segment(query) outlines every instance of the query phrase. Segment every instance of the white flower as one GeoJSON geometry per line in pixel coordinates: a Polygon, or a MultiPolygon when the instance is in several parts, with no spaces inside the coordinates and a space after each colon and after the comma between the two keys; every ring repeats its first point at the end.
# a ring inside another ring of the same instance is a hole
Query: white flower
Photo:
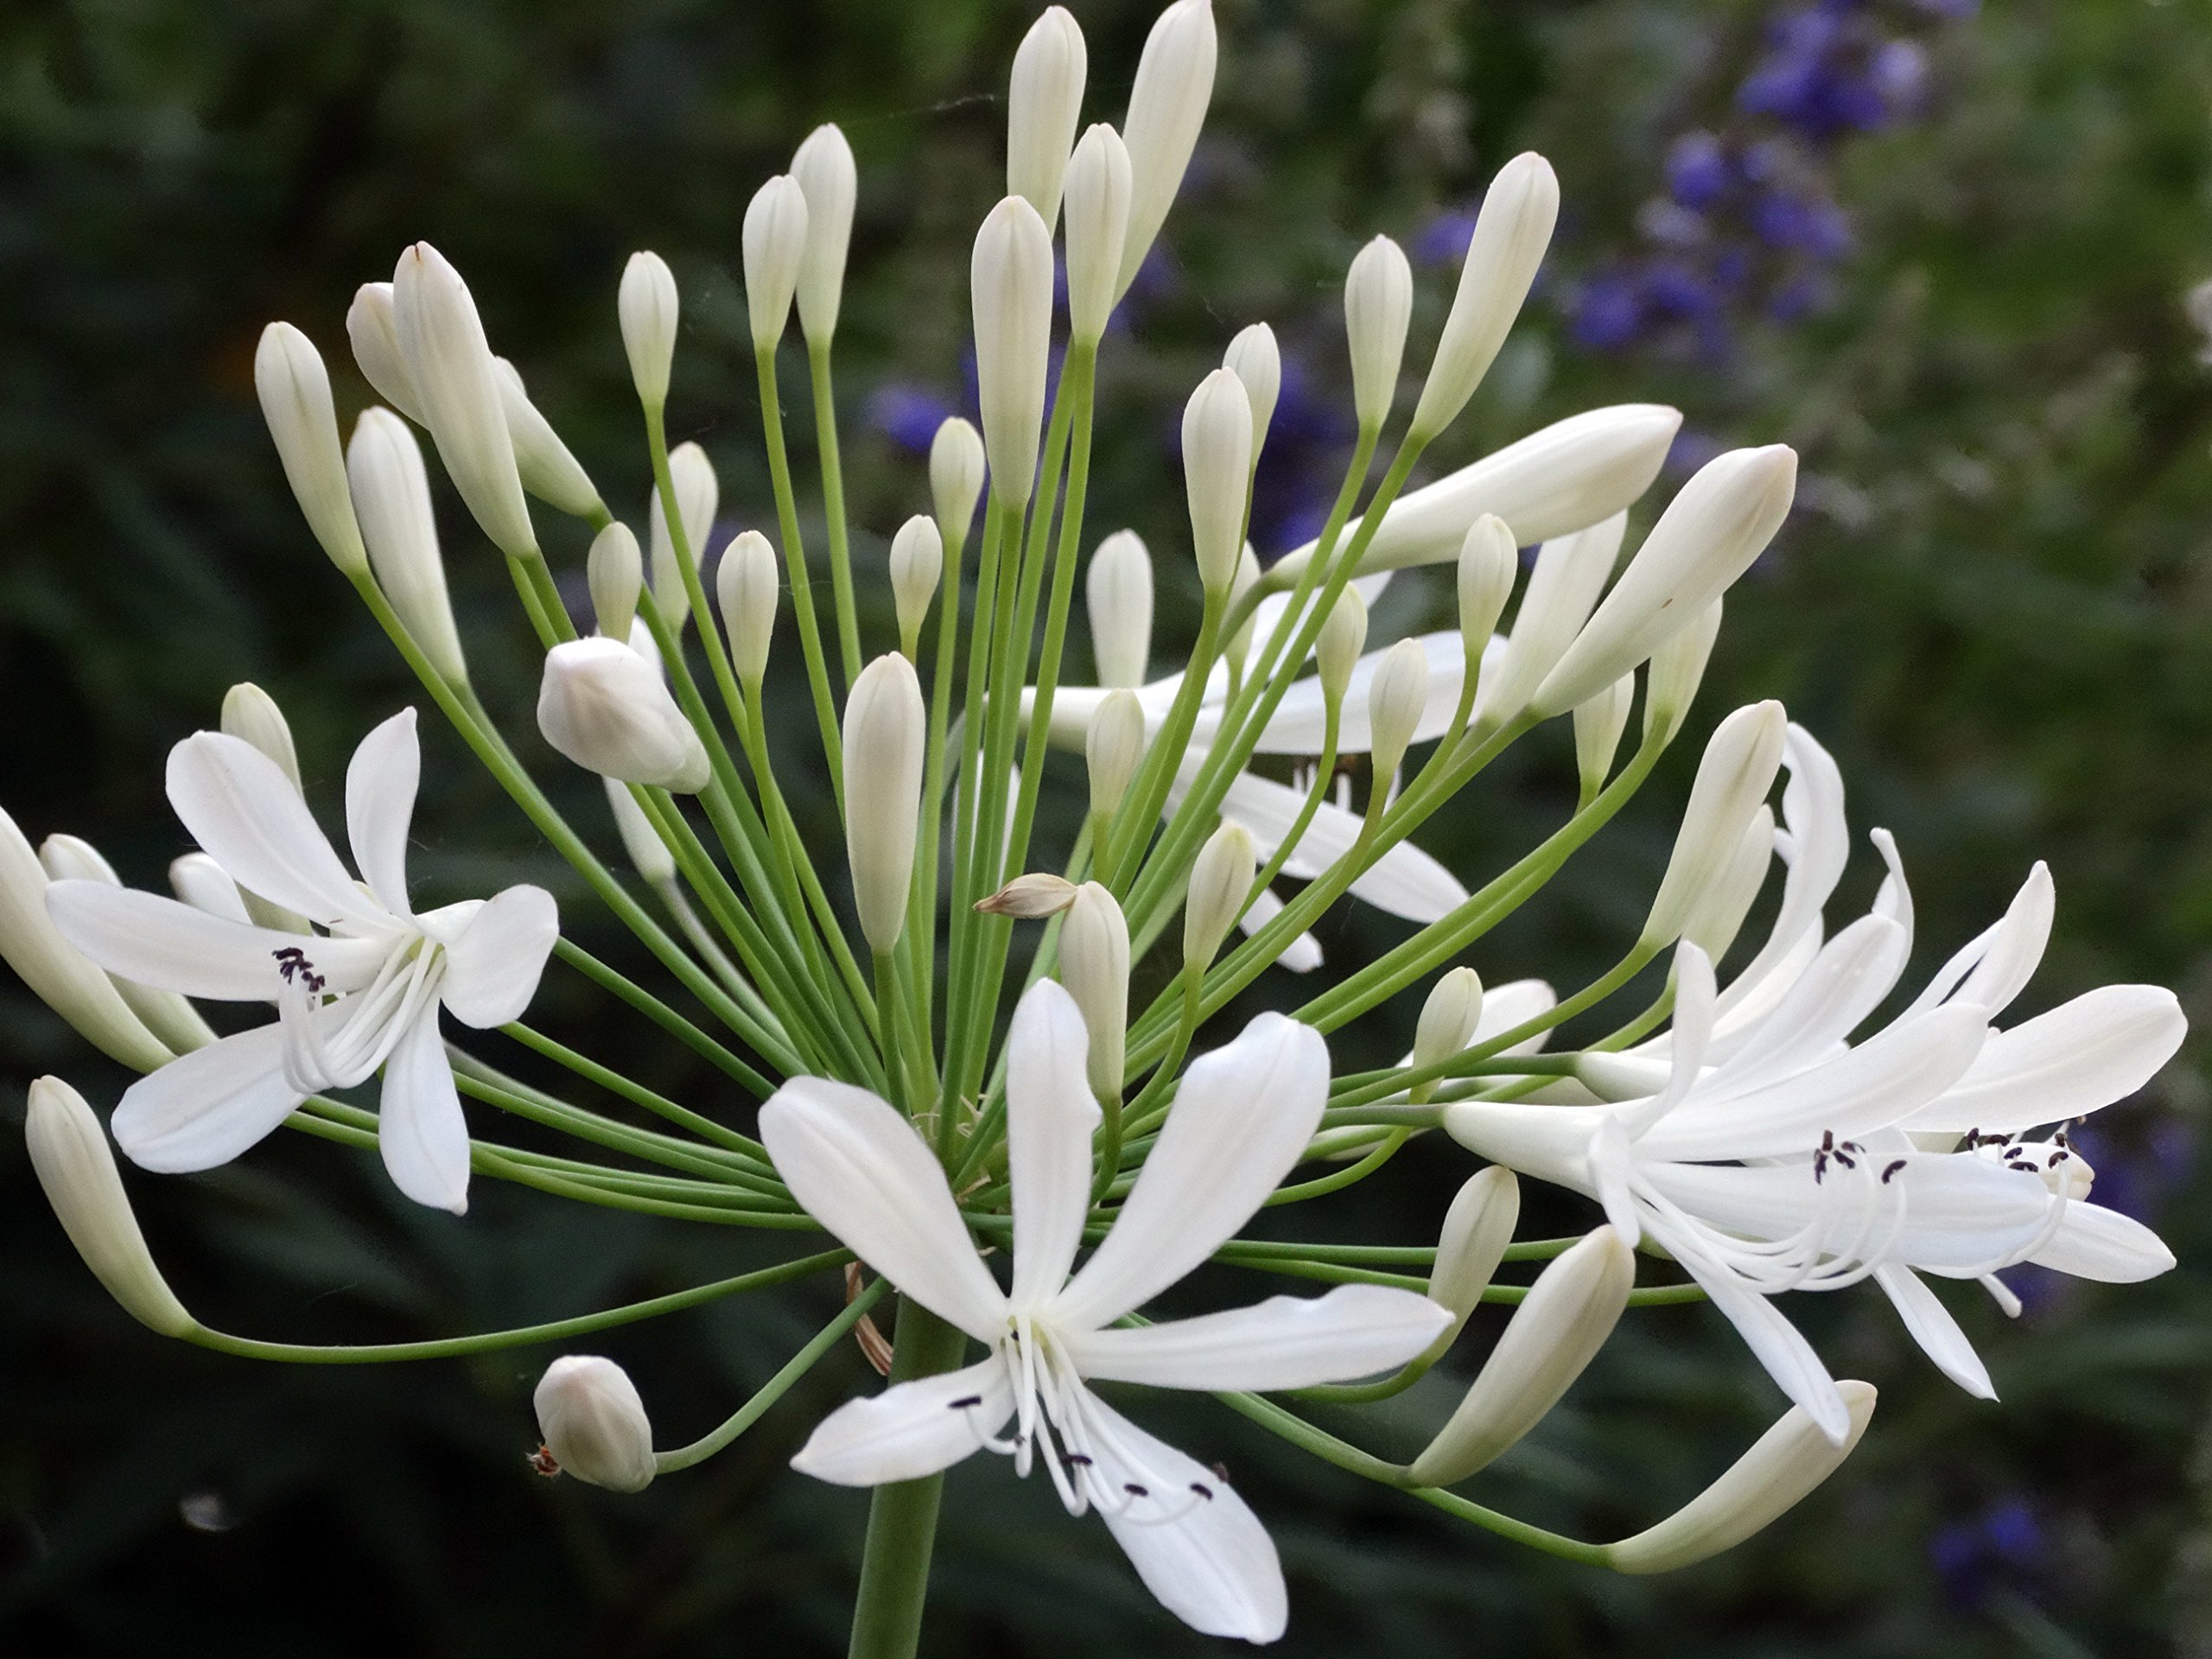
{"type": "Polygon", "coordinates": [[[1376,1373],[1421,1353],[1450,1321],[1448,1313],[1415,1294],[1363,1285],[1133,1329],[1116,1323],[1202,1264],[1258,1207],[1304,1151],[1327,1096],[1328,1056],[1319,1033],[1272,1013],[1188,1068],[1160,1138],[1105,1241],[1071,1277],[1090,1201],[1092,1133],[1101,1116],[1086,1080],[1086,1038],[1081,1014],[1061,988],[1042,981],[1023,997],[1008,1039],[1008,1153],[1014,1197],[1012,1287],[1001,1290],[969,1236],[941,1166],[905,1117],[872,1093],[820,1078],[791,1082],[761,1109],[761,1135],[791,1192],[820,1222],[907,1295],[988,1347],[987,1357],[967,1368],[897,1385],[831,1414],[793,1461],[798,1470],[838,1484],[867,1485],[926,1477],[983,1448],[1011,1455],[1021,1474],[1040,1460],[1071,1514],[1096,1509],[1152,1592],[1184,1621],[1208,1633],[1272,1641],[1284,1630],[1287,1596],[1273,1542],[1252,1511],[1217,1474],[1138,1428],[1090,1391],[1092,1379],[1195,1389],[1278,1389],[1376,1373]]]}
{"type": "Polygon", "coordinates": [[[321,925],[323,934],[287,934],[225,918],[159,895],[80,880],[54,884],[48,904],[57,928],[96,963],[144,984],[198,998],[276,1004],[278,1019],[207,1046],[151,1073],[127,1090],[111,1121],[116,1141],[137,1164],[160,1172],[198,1171],[226,1163],[265,1137],[309,1094],[359,1084],[384,1067],[378,1142],[392,1179],[410,1198],[459,1213],[465,1209],[469,1163],[467,1129],[438,1027],[441,1006],[467,1027],[490,1029],[517,1020],[531,1001],[558,930],[553,898],[526,884],[417,915],[409,906],[404,858],[421,766],[411,709],[381,723],[358,747],[347,773],[346,817],[360,881],[348,874],[295,787],[273,761],[239,739],[203,730],[177,744],[168,758],[168,795],[185,828],[238,886],[321,925]]]}

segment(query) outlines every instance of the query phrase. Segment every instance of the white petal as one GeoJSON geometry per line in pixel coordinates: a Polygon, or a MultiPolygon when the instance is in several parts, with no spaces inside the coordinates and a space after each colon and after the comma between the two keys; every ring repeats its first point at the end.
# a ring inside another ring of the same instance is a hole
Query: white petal
{"type": "Polygon", "coordinates": [[[1790,849],[1790,863],[1777,917],[1766,943],[1720,997],[1720,1030],[1730,1029],[1727,1016],[1769,987],[1768,981],[1793,963],[1807,934],[1819,926],[1821,912],[1848,863],[1850,841],[1840,772],[1833,759],[1802,727],[1792,723],[1786,734],[1784,755],[1789,778],[1783,794],[1783,813],[1790,849]]]}
{"type": "Polygon", "coordinates": [[[1255,1017],[1236,1040],[1193,1061],[1186,1069],[1161,1132],[1107,1238],[1053,1304],[1052,1322],[1064,1330],[1103,1327],[1179,1280],[1206,1258],[1256,1211],[1302,1154],[1325,1107],[1329,1072],[1327,1046],[1313,1029],[1271,1012],[1255,1017]]]}
{"type": "Polygon", "coordinates": [[[2008,1134],[2093,1112],[2138,1090],[2172,1057],[2186,1033],[2186,1020],[2173,994],[2156,985],[2116,985],[2100,988],[1992,1037],[1961,1081],[1916,1116],[1910,1127],[1916,1130],[1974,1128],[2008,1134]]]}
{"type": "Polygon", "coordinates": [[[972,1336],[989,1344],[1006,1334],[1007,1303],[971,1242],[937,1158],[902,1114],[868,1090],[821,1078],[800,1077],[787,1084],[761,1108],[759,1129],[778,1172],[795,1198],[820,1224],[902,1292],[972,1336]]]}
{"type": "MultiPolygon", "coordinates": [[[[1366,869],[1350,888],[1354,894],[1396,916],[1423,924],[1440,919],[1468,899],[1467,890],[1436,861],[1409,842],[1401,842],[1366,869]]],[[[1262,857],[1271,856],[1291,830],[1304,805],[1306,793],[1246,772],[1233,779],[1224,795],[1221,814],[1248,827],[1262,857]]],[[[1354,845],[1361,827],[1361,817],[1324,801],[1283,867],[1287,874],[1308,880],[1319,876],[1354,845]]]]}
{"type": "Polygon", "coordinates": [[[184,855],[172,861],[169,869],[170,884],[176,897],[184,903],[222,918],[242,923],[251,920],[236,883],[213,858],[201,851],[184,855]]]}
{"type": "Polygon", "coordinates": [[[278,952],[301,952],[334,991],[359,989],[372,980],[389,948],[379,940],[311,938],[233,922],[164,896],[92,880],[73,880],[53,883],[47,891],[48,908],[56,927],[68,941],[101,968],[154,988],[214,1000],[269,1001],[281,990],[278,952]]]}
{"type": "Polygon", "coordinates": [[[368,887],[388,909],[401,918],[410,917],[406,874],[406,845],[419,784],[420,755],[415,709],[409,708],[377,726],[357,747],[348,767],[346,794],[348,834],[356,864],[368,887]]]}
{"type": "Polygon", "coordinates": [[[470,1157],[467,1128],[451,1069],[439,1033],[435,1004],[430,1004],[415,1019],[399,1039],[385,1065],[378,1118],[378,1144],[385,1166],[399,1192],[414,1201],[459,1215],[466,1212],[470,1157]]]}
{"type": "MultiPolygon", "coordinates": [[[[1293,972],[1307,973],[1321,966],[1324,959],[1321,947],[1310,931],[1301,933],[1281,950],[1276,958],[1277,965],[1293,972]]],[[[1284,909],[1284,902],[1269,889],[1263,889],[1253,896],[1238,921],[1239,930],[1248,937],[1256,933],[1284,909]]]]}
{"type": "MultiPolygon", "coordinates": [[[[1470,1046],[1481,1046],[1550,1011],[1557,1003],[1556,995],[1546,981],[1529,979],[1508,982],[1485,989],[1482,1008],[1470,1046]]],[[[1547,1029],[1502,1052],[1514,1055],[1541,1052],[1551,1034],[1547,1029]]]]}
{"type": "MultiPolygon", "coordinates": [[[[1255,753],[1315,756],[1322,753],[1325,731],[1325,705],[1319,677],[1309,677],[1292,683],[1255,745],[1255,753]]],[[[1425,653],[1429,671],[1427,700],[1410,740],[1417,743],[1441,737],[1452,721],[1462,691],[1465,644],[1456,629],[1414,636],[1425,653]]],[[[1364,754],[1373,748],[1370,705],[1373,678],[1389,647],[1364,653],[1355,664],[1340,710],[1338,753],[1341,755],[1364,754]]]]}
{"type": "Polygon", "coordinates": [[[1735,1098],[1787,1079],[1827,1057],[1867,1016],[1892,988],[1903,962],[1907,933],[1898,922],[1871,914],[1846,927],[1828,942],[1747,1039],[1713,1075],[1702,1096],[1715,1100],[1735,1098]]]}
{"type": "Polygon", "coordinates": [[[1788,1398],[1806,1411],[1833,1444],[1840,1445],[1850,1433],[1850,1413],[1834,1380],[1807,1340],[1767,1297],[1746,1289],[1719,1271],[1703,1271],[1687,1256],[1681,1258],[1788,1398]]]}
{"type": "Polygon", "coordinates": [[[519,885],[505,890],[481,906],[448,948],[446,974],[439,987],[440,1001],[463,1024],[480,1029],[493,1028],[518,1020],[531,1001],[559,931],[557,907],[550,894],[535,886],[519,885]]]}
{"type": "Polygon", "coordinates": [[[1590,1190],[1595,1193],[1623,1247],[1633,1251],[1641,1239],[1642,1222],[1630,1188],[1633,1159],[1627,1134],[1619,1114],[1606,1114],[1590,1141],[1586,1154],[1590,1190]]]}
{"type": "Polygon", "coordinates": [[[982,1436],[995,1435],[1014,1410],[1006,1364],[995,1353],[972,1367],[893,1385],[880,1394],[851,1401],[823,1420],[791,1463],[794,1470],[827,1482],[849,1486],[868,1486],[923,1478],[949,1467],[980,1448],[982,1436]]]}
{"type": "MultiPolygon", "coordinates": [[[[1669,1070],[1665,1084],[1648,1101],[1619,1116],[1618,1122],[1625,1135],[1639,1137],[1683,1103],[1700,1078],[1704,1058],[1711,1039],[1717,990],[1712,961],[1703,948],[1686,940],[1677,947],[1675,966],[1675,999],[1669,1070]]],[[[1633,1236],[1623,1235],[1633,1247],[1633,1236]]]]}
{"type": "Polygon", "coordinates": [[[1397,1366],[1420,1354],[1452,1323],[1448,1311],[1411,1291],[1368,1285],[1345,1285],[1314,1300],[1280,1295],[1243,1308],[1134,1328],[1112,1327],[1066,1337],[1065,1344],[1078,1371],[1086,1377],[1185,1389],[1272,1390],[1354,1380],[1397,1366]]]}
{"type": "Polygon", "coordinates": [[[354,885],[290,780],[276,764],[240,739],[203,730],[174,746],[167,766],[167,791],[177,816],[194,837],[241,887],[272,902],[326,924],[345,918],[373,923],[385,918],[354,885]]]}
{"type": "Polygon", "coordinates": [[[2069,1202],[2057,1233],[2049,1244],[2028,1258],[2035,1264],[2088,1280],[2115,1283],[2139,1282],[2167,1272],[2177,1264],[2173,1254],[2151,1229],[2119,1211],[2088,1202],[2069,1202]]]}
{"type": "Polygon", "coordinates": [[[274,1022],[203,1046],[142,1078],[126,1091],[112,1116],[111,1128],[118,1146],[140,1166],[162,1173],[196,1172],[227,1163],[272,1132],[305,1097],[287,1082],[283,1066],[283,1033],[274,1022]]]}
{"type": "Polygon", "coordinates": [[[1042,979],[1020,999],[1007,1038],[1007,1130],[1013,1205],[1014,1262],[1011,1300],[1017,1310],[1032,1311],[1063,1286],[1072,1265],[1090,1207],[1092,1137],[1102,1116],[1087,1081],[1087,1033],[1082,1013],[1071,995],[1055,982],[1042,979]]]}
{"type": "Polygon", "coordinates": [[[2008,1006],[2025,986],[2040,962],[2048,943],[2055,912],[2055,891],[2047,865],[2038,861],[2001,920],[1975,942],[1974,967],[1957,994],[1960,1000],[1977,1003],[1994,1016],[2008,1006]]]}
{"type": "Polygon", "coordinates": [[[1892,1264],[1876,1269],[1875,1278],[1890,1297],[1907,1329],[1924,1353],[1960,1387],[1976,1398],[1995,1401],[1997,1395],[1986,1368],[1963,1330],[1932,1290],[1909,1268],[1892,1264]]]}

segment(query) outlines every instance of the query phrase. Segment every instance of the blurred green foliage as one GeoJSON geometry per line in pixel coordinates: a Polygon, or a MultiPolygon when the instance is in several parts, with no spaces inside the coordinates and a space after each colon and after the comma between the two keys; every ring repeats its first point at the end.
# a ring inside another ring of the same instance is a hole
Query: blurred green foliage
{"type": "MultiPolygon", "coordinates": [[[[651,245],[676,268],[686,302],[674,435],[706,444],[722,476],[725,531],[765,516],[737,227],[750,193],[817,120],[844,126],[862,169],[841,381],[863,570],[923,498],[912,459],[862,418],[867,394],[894,381],[958,397],[972,226],[1000,192],[1001,89],[1027,9],[984,0],[827,0],[807,8],[702,0],[132,0],[19,5],[0,18],[0,798],[34,836],[89,835],[139,882],[183,849],[156,788],[166,746],[212,719],[225,687],[251,677],[291,712],[312,791],[334,787],[353,739],[413,690],[301,526],[259,425],[250,359],[259,326],[283,315],[308,328],[338,372],[343,410],[368,397],[346,363],[340,319],[353,289],[424,236],[469,275],[496,340],[621,512],[643,504],[641,449],[611,306],[622,258],[651,245]]],[[[2212,38],[2201,3],[2083,6],[2028,0],[1944,32],[1927,117],[1838,155],[1840,196],[1857,218],[1838,305],[1789,328],[1755,323],[1726,363],[1577,351],[1540,299],[1439,467],[1582,406],[1635,398],[1682,407],[1692,431],[1721,441],[1786,439],[1802,451],[1805,505],[1730,607],[1711,708],[1774,694],[1838,752],[1860,827],[1892,827],[1914,879],[1931,965],[1999,909],[2035,857],[2051,861],[2062,899],[2043,1007],[2099,981],[2147,977],[2212,996],[2212,378],[2180,306],[2211,273],[2212,38]]],[[[526,1469],[529,1389],[547,1355],[367,1371],[257,1368],[164,1344],[127,1323],[82,1272],[19,1155],[0,1150],[0,1646],[28,1655],[710,1655],[836,1652],[863,1500],[787,1475],[782,1462],[815,1414],[868,1376],[855,1353],[821,1370],[729,1455],[632,1500],[526,1469]]],[[[1953,1391],[1868,1292],[1796,1309],[1838,1370],[1885,1392],[1866,1445],[1840,1478],[1773,1533],[1707,1567],[1658,1582],[1618,1580],[1523,1554],[1335,1472],[1206,1405],[1147,1402],[1147,1418],[1224,1459],[1274,1529],[1293,1579],[1294,1654],[1509,1651],[1733,1659],[2212,1652],[2212,1235],[2185,1134],[2201,1108],[2201,1076],[2182,1062],[2122,1114],[2116,1144],[2164,1163],[2164,1225],[2185,1265],[2165,1281],[2044,1297],[2010,1327],[1986,1304],[1958,1303],[2006,1396],[2001,1409],[1953,1391]],[[1977,1544],[2012,1504],[2031,1544],[1977,1544]]],[[[1341,390],[1335,284],[1360,241],[1382,230],[1410,243],[1514,150],[1531,144],[1558,164],[1569,206],[1554,281],[1629,236],[1671,134],[1719,118],[1765,10],[1745,0],[1218,0],[1224,48],[1215,115],[1170,235],[1173,276],[1109,353],[1094,524],[1130,522],[1178,569],[1179,492],[1166,435],[1183,393],[1236,326],[1274,323],[1318,399],[1341,390]]],[[[396,1199],[374,1170],[312,1142],[273,1141],[226,1170],[182,1180],[133,1178],[149,1230],[188,1300],[226,1327],[307,1341],[449,1332],[556,1316],[728,1274],[776,1248],[484,1189],[465,1224],[396,1199]]],[[[1663,1309],[1631,1322],[1566,1407],[1481,1491],[1530,1519],[1599,1536],[1643,1523],[1716,1471],[1778,1408],[1715,1315],[1663,1309]]],[[[950,1655],[1196,1653],[1118,1557],[1000,1467],[963,1468],[950,1485],[929,1649],[950,1655]]],[[[633,1370],[668,1439],[689,1438],[771,1371],[829,1313],[827,1282],[690,1313],[601,1343],[633,1370]]],[[[1689,756],[1476,963],[1572,982],[1611,959],[1655,878],[1689,756]]],[[[440,893],[498,866],[580,899],[454,742],[430,739],[424,881],[440,893]]],[[[1430,845],[1479,874],[1572,804],[1561,739],[1530,744],[1430,845]]],[[[512,719],[536,680],[498,560],[442,499],[449,563],[480,683],[512,719]]],[[[1345,1236],[1416,1240],[1465,1171],[1444,1146],[1318,1209],[1313,1223],[1345,1236]]],[[[713,1084],[569,976],[546,985],[544,1021],[672,1092],[715,1100],[713,1084]]],[[[123,1081],[11,982],[0,987],[0,1091],[61,1070],[107,1100],[123,1081]]],[[[1091,44],[1091,109],[1116,116],[1153,7],[1076,4],[1091,44]]],[[[1442,1375],[1359,1430],[1382,1444],[1434,1420],[1454,1385],[1442,1375]]],[[[1407,1017],[1354,1028],[1338,1045],[1345,1064],[1402,1048],[1407,1017]]],[[[1444,584],[1402,582],[1385,622],[1440,620],[1444,584]]],[[[1356,960],[1390,932],[1370,913],[1331,924],[1325,943],[1356,960]]],[[[552,769],[579,821],[604,828],[594,784],[552,769]]],[[[1425,275],[1415,355],[1446,297],[1425,275]]],[[[554,531],[556,562],[579,568],[582,535],[554,531]]],[[[577,902],[588,944],[621,944],[577,902]]]]}

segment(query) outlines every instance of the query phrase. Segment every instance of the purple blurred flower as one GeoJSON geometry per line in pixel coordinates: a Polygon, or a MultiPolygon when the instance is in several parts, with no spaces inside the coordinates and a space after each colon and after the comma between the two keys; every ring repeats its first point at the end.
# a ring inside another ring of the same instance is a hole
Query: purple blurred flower
{"type": "Polygon", "coordinates": [[[1670,151],[1667,165],[1668,187],[1675,200],[1684,207],[1703,210],[1717,200],[1731,182],[1731,168],[1720,140],[1713,133],[1700,130],[1681,135],[1670,151]]]}
{"type": "Polygon", "coordinates": [[[1640,286],[1632,274],[1624,269],[1599,270],[1586,279],[1573,303],[1568,332],[1575,342],[1587,348],[1603,351],[1616,350],[1633,343],[1641,331],[1644,319],[1644,306],[1640,286]]]}
{"type": "Polygon", "coordinates": [[[1999,1497],[1972,1518],[1949,1522],[1937,1530],[1928,1545],[1929,1561],[1942,1583],[1946,1600],[1961,1611],[1971,1611],[1983,1605],[1993,1591],[2002,1588],[2035,1599],[2051,1564],[2052,1543],[2044,1523],[2027,1498],[2018,1494],[1999,1497]]]}
{"type": "Polygon", "coordinates": [[[917,455],[927,455],[939,425],[958,411],[936,391],[911,384],[891,382],[877,387],[868,397],[866,406],[866,423],[898,447],[917,455]]]}
{"type": "Polygon", "coordinates": [[[1432,265],[1455,264],[1464,258],[1475,227],[1476,215],[1471,209],[1455,207],[1444,210],[1428,222],[1415,238],[1411,257],[1417,263],[1432,265]]]}

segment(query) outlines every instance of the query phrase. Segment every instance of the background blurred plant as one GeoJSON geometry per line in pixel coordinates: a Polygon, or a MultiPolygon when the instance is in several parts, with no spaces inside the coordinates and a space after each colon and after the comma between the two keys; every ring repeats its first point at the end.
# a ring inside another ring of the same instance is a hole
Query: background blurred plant
{"type": "MultiPolygon", "coordinates": [[[[2211,267],[2201,204],[2212,181],[2212,44],[2186,8],[1223,1],[1224,65],[1169,255],[1143,279],[1146,354],[1119,353],[1094,494],[1136,506],[1141,533],[1182,511],[1134,486],[1173,440],[1127,416],[1179,398],[1236,326],[1265,319],[1309,459],[1262,474],[1263,550],[1296,544],[1349,435],[1335,284],[1378,230],[1412,243],[1516,149],[1558,164],[1578,220],[1562,229],[1556,328],[1523,327],[1437,471],[1572,410],[1637,397],[1675,404],[1713,443],[1778,437],[1801,450],[1800,513],[1730,609],[1711,705],[1781,696],[1852,779],[1854,818],[1898,834],[1931,957],[2000,908],[2034,851],[2050,856],[2060,926],[2037,995],[2053,1001],[2103,978],[2180,985],[2200,1020],[2212,982],[2212,388],[2182,297],[2211,267]],[[1830,302],[1777,320],[1769,288],[1728,308],[1729,350],[1595,350],[1568,277],[1649,258],[1648,203],[1680,205],[1678,139],[1783,130],[1816,168],[1852,245],[1821,264],[1830,302]],[[1828,67],[1805,19],[1874,56],[1920,48],[1910,104],[1802,119],[1828,67]]],[[[397,669],[307,541],[260,428],[250,364],[271,314],[333,316],[409,238],[429,237],[471,273],[499,336],[537,343],[520,366],[588,466],[640,472],[624,365],[605,316],[623,257],[651,245],[675,263],[687,300],[686,378],[670,422],[721,467],[724,532],[766,512],[750,446],[715,434],[749,408],[751,364],[735,260],[749,183],[779,166],[791,133],[835,118],[862,167],[843,390],[959,402],[970,227],[998,192],[1003,56],[1027,9],[947,0],[925,8],[842,1],[780,15],[596,4],[25,10],[0,25],[0,792],[95,839],[140,883],[181,847],[143,781],[182,731],[207,722],[242,663],[292,709],[311,786],[335,779],[358,722],[404,694],[397,669]]],[[[747,1643],[794,1652],[837,1640],[859,1513],[810,1483],[772,1478],[804,1427],[863,1372],[857,1353],[710,1475],[621,1506],[529,1476],[527,1395],[543,1358],[303,1378],[148,1345],[71,1262],[36,1205],[0,1219],[1,1627],[25,1651],[717,1653],[747,1643]]],[[[2189,1270],[2126,1295],[2039,1297],[2009,1328],[1967,1315],[2008,1410],[1995,1416],[1940,1388],[1892,1394],[1852,1477],[1745,1549],[1677,1580],[1624,1583],[1466,1541],[1222,1430],[1255,1502],[1295,1488],[1281,1541],[1301,1611],[1286,1650],[1390,1654],[1447,1640],[1554,1656],[2203,1651],[2211,1522],[2187,1449],[2201,1442],[2212,1299],[2189,1270]]],[[[213,1317],[368,1338],[550,1316],[734,1269],[696,1243],[486,1191],[460,1230],[309,1147],[137,1195],[177,1282],[213,1317]]],[[[1605,1471],[1643,1467],[1677,1497],[1713,1472],[1674,1441],[1664,1403],[1734,1414],[1748,1432],[1772,1414],[1708,1309],[1626,1332],[1544,1433],[1500,1465],[1516,1509],[1609,1524],[1605,1471]]],[[[988,1503],[951,1504],[940,1638],[961,1652],[1202,1651],[1124,1577],[1103,1538],[1032,1525],[1040,1493],[994,1484],[988,1503]]],[[[753,1300],[666,1324],[614,1350],[674,1425],[715,1416],[809,1332],[753,1300]]],[[[1594,879],[1550,893],[1489,943],[1497,978],[1525,966],[1596,970],[1649,889],[1671,827],[1656,816],[1602,836],[1594,879]]],[[[2129,1175],[2187,1265],[2211,1243],[2192,1134],[2199,1074],[2172,1067],[2144,1107],[2117,1116],[2101,1180],[2129,1175]]],[[[442,885],[560,873],[466,767],[424,804],[420,858],[442,885]]],[[[1561,805],[1541,755],[1507,758],[1496,814],[1429,843],[1458,868],[1491,864],[1561,805]]],[[[848,459],[862,570],[921,499],[920,466],[883,429],[848,459]]],[[[0,1094],[80,1051],[35,1001],[0,986],[0,1094]]],[[[1885,1382],[1915,1365],[1877,1307],[1810,1311],[1838,1368],[1885,1382]]],[[[1125,83],[1154,6],[1078,6],[1102,91],[1125,83]]],[[[464,626],[506,601],[492,557],[453,570],[464,626]]],[[[1448,597],[1394,585],[1378,632],[1448,597]]],[[[1333,955],[1388,936],[1370,912],[1334,927],[1333,955]]],[[[486,686],[535,684],[518,641],[486,686]]]]}

